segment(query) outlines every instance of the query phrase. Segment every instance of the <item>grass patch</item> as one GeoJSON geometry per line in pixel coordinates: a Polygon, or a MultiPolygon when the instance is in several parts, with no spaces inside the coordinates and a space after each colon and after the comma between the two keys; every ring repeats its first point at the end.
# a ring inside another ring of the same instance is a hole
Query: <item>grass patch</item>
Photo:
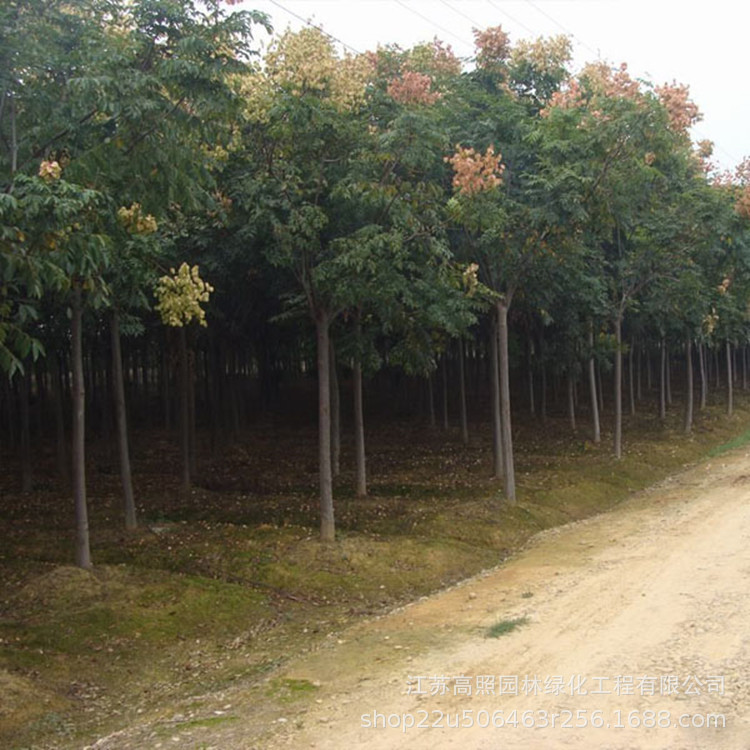
{"type": "Polygon", "coordinates": [[[528,617],[521,617],[499,621],[486,630],[486,637],[491,638],[498,638],[502,636],[507,635],[522,626],[528,623],[528,617]]]}
{"type": "Polygon", "coordinates": [[[271,681],[267,694],[283,704],[288,704],[311,696],[318,690],[318,686],[309,680],[285,678],[271,681]]]}
{"type": "Polygon", "coordinates": [[[723,444],[716,447],[709,451],[708,456],[711,457],[716,457],[734,449],[740,448],[750,443],[750,430],[747,430],[740,435],[730,440],[723,444]]]}
{"type": "Polygon", "coordinates": [[[214,727],[232,722],[237,721],[239,717],[232,715],[226,716],[217,716],[191,720],[180,724],[178,727],[179,730],[203,727],[214,727]]]}

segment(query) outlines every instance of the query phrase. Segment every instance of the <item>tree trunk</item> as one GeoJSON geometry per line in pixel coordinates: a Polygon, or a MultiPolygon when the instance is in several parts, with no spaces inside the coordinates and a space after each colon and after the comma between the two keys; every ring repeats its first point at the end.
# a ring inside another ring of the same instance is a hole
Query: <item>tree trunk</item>
{"type": "Polygon", "coordinates": [[[462,441],[464,445],[468,445],[469,440],[467,410],[466,389],[465,358],[464,341],[461,339],[458,340],[459,366],[459,403],[460,421],[462,441]]]}
{"type": "Polygon", "coordinates": [[[707,383],[708,381],[706,369],[706,356],[704,344],[700,343],[698,347],[700,378],[700,398],[699,407],[701,410],[705,409],[707,401],[707,383]]]}
{"type": "Polygon", "coordinates": [[[684,426],[684,433],[689,434],[692,430],[694,405],[693,382],[692,342],[692,339],[688,336],[686,342],[685,351],[686,349],[686,402],[684,426]]]}
{"type": "Polygon", "coordinates": [[[713,349],[714,369],[714,377],[715,387],[717,390],[720,386],[720,376],[719,353],[719,348],[718,346],[713,349]]]}
{"type": "Polygon", "coordinates": [[[55,351],[50,354],[53,405],[56,430],[56,452],[58,473],[62,482],[68,486],[70,479],[70,468],[68,462],[68,455],[66,439],[62,381],[60,355],[55,351]]]}
{"type": "Polygon", "coordinates": [[[516,494],[512,434],[509,371],[508,334],[508,324],[507,319],[510,300],[506,301],[498,300],[496,304],[498,319],[500,394],[500,409],[504,480],[504,491],[508,501],[515,504],[516,494]]]}
{"type": "Polygon", "coordinates": [[[90,569],[92,565],[90,550],[89,531],[86,495],[85,462],[85,393],[82,348],[82,292],[80,282],[74,279],[72,287],[72,316],[71,327],[72,349],[72,374],[73,382],[72,393],[73,407],[72,430],[72,473],[76,523],[76,564],[81,568],[90,569]]]}
{"type": "Polygon", "coordinates": [[[504,475],[504,461],[501,419],[500,391],[499,356],[498,352],[499,336],[497,317],[493,314],[490,335],[490,356],[491,400],[493,435],[493,477],[499,479],[504,475]]]}
{"type": "Polygon", "coordinates": [[[326,312],[318,311],[315,316],[317,349],[318,391],[319,484],[321,520],[321,541],[326,543],[335,541],[335,529],[333,497],[331,450],[331,396],[329,336],[330,318],[326,312]]]}
{"type": "Polygon", "coordinates": [[[634,365],[633,361],[635,346],[634,339],[631,338],[631,343],[628,358],[628,367],[629,371],[628,374],[629,394],[630,412],[631,416],[634,416],[636,412],[635,405],[635,395],[634,372],[634,365]]]}
{"type": "Polygon", "coordinates": [[[660,344],[660,375],[659,398],[659,416],[662,421],[666,418],[666,347],[664,337],[662,336],[660,344]]]}
{"type": "Polygon", "coordinates": [[[727,414],[730,418],[733,414],[733,379],[732,352],[731,343],[727,340],[726,345],[727,382],[727,414]]]}
{"type": "Polygon", "coordinates": [[[637,372],[636,377],[636,397],[638,402],[640,403],[643,397],[642,388],[642,352],[643,348],[640,344],[637,351],[637,364],[636,368],[637,372]]]}
{"type": "Polygon", "coordinates": [[[604,392],[602,378],[602,370],[601,363],[597,362],[596,372],[597,378],[597,392],[599,403],[599,411],[602,415],[604,411],[604,392]]]}
{"type": "Polygon", "coordinates": [[[427,375],[427,387],[428,409],[430,427],[434,428],[436,425],[436,418],[434,400],[434,393],[432,372],[427,375]]]}
{"type": "Polygon", "coordinates": [[[353,366],[354,425],[355,439],[356,489],[356,497],[365,497],[367,493],[366,459],[364,429],[363,395],[362,378],[362,366],[359,352],[353,366]]]}
{"type": "Polygon", "coordinates": [[[567,380],[567,392],[568,410],[570,426],[572,431],[575,432],[576,428],[575,402],[574,391],[574,382],[572,374],[568,371],[567,380]]]}
{"type": "Polygon", "coordinates": [[[189,467],[191,478],[197,474],[197,441],[196,418],[196,399],[195,392],[196,370],[195,364],[196,358],[196,351],[191,348],[188,352],[188,378],[187,382],[188,390],[188,445],[189,467]]]}
{"type": "Polygon", "coordinates": [[[530,334],[527,341],[527,373],[529,392],[529,412],[532,417],[536,415],[534,380],[533,361],[533,340],[530,334]]]}
{"type": "Polygon", "coordinates": [[[331,449],[332,475],[334,478],[340,476],[341,431],[340,396],[339,385],[335,351],[333,341],[329,335],[330,369],[331,399],[331,449]]]}
{"type": "Polygon", "coordinates": [[[31,388],[31,361],[28,357],[24,363],[24,371],[21,375],[19,381],[20,431],[21,486],[22,493],[30,493],[33,489],[33,482],[31,448],[30,410],[31,388]]]}
{"type": "Polygon", "coordinates": [[[164,334],[166,341],[162,349],[161,364],[161,376],[162,378],[161,385],[162,405],[164,428],[167,432],[171,430],[171,412],[170,379],[170,365],[168,341],[167,335],[168,331],[165,329],[164,334]]]}
{"type": "Polygon", "coordinates": [[[185,326],[180,326],[178,330],[179,387],[179,397],[180,401],[179,416],[181,466],[181,486],[183,491],[188,492],[191,486],[190,459],[190,441],[189,374],[189,367],[187,341],[187,335],[185,326]]]}
{"type": "Polygon", "coordinates": [[[665,375],[666,397],[666,402],[667,406],[672,406],[673,401],[672,399],[671,376],[671,364],[668,344],[665,343],[665,375]]]}
{"type": "Polygon", "coordinates": [[[589,385],[591,401],[592,421],[592,439],[595,444],[599,443],[601,438],[599,412],[594,354],[594,347],[593,322],[589,320],[589,347],[590,351],[588,364],[589,378],[589,385]]]}
{"type": "Polygon", "coordinates": [[[615,321],[615,336],[616,342],[615,357],[614,380],[615,419],[614,436],[614,454],[616,459],[621,459],[622,455],[622,313],[620,313],[615,321]]]}
{"type": "Polygon", "coordinates": [[[121,479],[123,493],[125,526],[129,530],[134,530],[137,526],[129,451],[126,404],[125,397],[119,319],[118,310],[113,310],[110,322],[112,349],[113,390],[115,405],[115,414],[121,479]]]}
{"type": "Polygon", "coordinates": [[[442,415],[443,429],[447,431],[449,427],[448,396],[448,378],[447,355],[443,354],[441,361],[441,373],[442,401],[442,415]]]}
{"type": "Polygon", "coordinates": [[[743,345],[741,348],[742,372],[742,389],[747,391],[748,387],[748,378],[747,355],[747,346],[743,345]]]}

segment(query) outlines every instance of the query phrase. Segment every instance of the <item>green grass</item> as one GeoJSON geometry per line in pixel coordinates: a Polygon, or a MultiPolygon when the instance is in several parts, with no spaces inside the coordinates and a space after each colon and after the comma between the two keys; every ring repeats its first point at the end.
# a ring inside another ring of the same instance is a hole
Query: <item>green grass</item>
{"type": "Polygon", "coordinates": [[[528,617],[521,617],[499,621],[486,630],[486,637],[491,638],[498,638],[507,635],[522,626],[528,623],[528,617]]]}
{"type": "Polygon", "coordinates": [[[709,451],[708,456],[711,457],[716,457],[734,449],[740,448],[750,443],[750,430],[747,430],[740,435],[730,440],[723,444],[716,447],[709,451]]]}

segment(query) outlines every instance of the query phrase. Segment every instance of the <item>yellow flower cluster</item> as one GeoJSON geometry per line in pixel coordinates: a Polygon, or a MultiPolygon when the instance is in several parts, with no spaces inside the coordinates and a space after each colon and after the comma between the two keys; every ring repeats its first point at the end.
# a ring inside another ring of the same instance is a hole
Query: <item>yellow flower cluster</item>
{"type": "Polygon", "coordinates": [[[174,268],[170,269],[170,275],[166,275],[160,278],[156,287],[155,292],[158,302],[156,306],[164,323],[172,327],[181,327],[189,323],[194,319],[202,326],[206,327],[205,312],[200,304],[209,301],[209,295],[215,290],[212,286],[200,278],[198,265],[192,267],[183,262],[176,273],[174,268]]]}
{"type": "Polygon", "coordinates": [[[712,312],[705,316],[702,322],[702,329],[704,334],[708,336],[712,335],[716,327],[719,320],[719,316],[716,313],[715,309],[712,308],[712,312]]]}
{"type": "Polygon", "coordinates": [[[158,227],[156,220],[152,215],[143,213],[141,205],[136,202],[129,207],[120,207],[117,212],[117,218],[121,225],[129,232],[133,234],[146,235],[151,234],[157,231],[158,227]]]}
{"type": "Polygon", "coordinates": [[[572,60],[572,48],[570,38],[564,35],[558,35],[548,38],[541,37],[533,41],[519,40],[514,46],[510,55],[512,65],[518,65],[524,62],[530,63],[538,70],[544,72],[551,72],[564,67],[572,60]]]}
{"type": "Polygon", "coordinates": [[[426,74],[433,78],[450,78],[460,75],[462,67],[460,59],[456,56],[451,47],[435,37],[432,42],[420,44],[412,48],[408,53],[404,68],[414,72],[426,74]]]}
{"type": "Polygon", "coordinates": [[[476,291],[479,284],[478,276],[479,266],[477,263],[472,262],[466,266],[462,273],[463,284],[467,294],[470,298],[476,291]]]}
{"type": "Polygon", "coordinates": [[[62,173],[62,169],[58,161],[52,161],[44,160],[41,164],[37,175],[47,182],[51,182],[60,178],[62,173]]]}
{"type": "Polygon", "coordinates": [[[297,32],[287,31],[274,42],[265,59],[264,68],[249,76],[242,84],[242,92],[245,97],[251,116],[260,121],[265,120],[273,102],[274,95],[281,89],[298,97],[311,92],[324,98],[340,111],[355,110],[363,104],[366,88],[373,76],[373,66],[367,55],[338,57],[330,40],[318,29],[307,27],[297,32]]]}

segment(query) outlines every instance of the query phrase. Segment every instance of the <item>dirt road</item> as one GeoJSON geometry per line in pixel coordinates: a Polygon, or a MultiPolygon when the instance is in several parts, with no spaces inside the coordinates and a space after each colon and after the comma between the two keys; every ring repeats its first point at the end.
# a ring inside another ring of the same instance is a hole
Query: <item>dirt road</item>
{"type": "MultiPolygon", "coordinates": [[[[321,684],[312,706],[276,719],[277,732],[258,747],[329,748],[397,748],[614,749],[750,750],[750,455],[742,451],[689,470],[604,515],[543,534],[516,559],[465,584],[346,633],[290,669],[287,677],[321,684]],[[487,637],[487,628],[503,620],[526,617],[526,624],[499,638],[487,637]]],[[[245,747],[238,726],[216,746],[245,747]]]]}

